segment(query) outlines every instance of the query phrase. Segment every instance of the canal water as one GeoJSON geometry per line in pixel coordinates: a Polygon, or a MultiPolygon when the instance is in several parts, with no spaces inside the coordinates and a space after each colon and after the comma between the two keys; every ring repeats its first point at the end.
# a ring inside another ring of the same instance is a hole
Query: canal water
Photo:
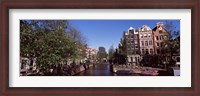
{"type": "Polygon", "coordinates": [[[110,66],[111,68],[110,64],[106,63],[104,64],[95,64],[87,70],[81,72],[75,75],[76,76],[139,76],[139,74],[134,74],[122,73],[118,74],[114,73],[109,69],[111,69],[110,66]]]}

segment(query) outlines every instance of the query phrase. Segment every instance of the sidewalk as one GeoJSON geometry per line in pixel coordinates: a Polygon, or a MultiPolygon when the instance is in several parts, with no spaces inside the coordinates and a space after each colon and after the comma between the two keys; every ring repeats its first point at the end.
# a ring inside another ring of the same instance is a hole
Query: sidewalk
{"type": "Polygon", "coordinates": [[[113,65],[113,72],[117,73],[124,72],[135,74],[139,74],[150,75],[158,75],[158,71],[167,71],[164,69],[159,68],[145,67],[137,66],[123,65],[113,65]]]}

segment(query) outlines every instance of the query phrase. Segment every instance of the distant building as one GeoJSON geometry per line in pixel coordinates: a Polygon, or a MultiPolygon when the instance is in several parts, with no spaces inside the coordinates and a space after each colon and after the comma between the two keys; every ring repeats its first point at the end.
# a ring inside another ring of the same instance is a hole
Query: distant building
{"type": "Polygon", "coordinates": [[[86,51],[86,56],[87,60],[91,60],[92,63],[95,59],[96,61],[97,51],[97,50],[93,48],[87,48],[86,51]]]}
{"type": "Polygon", "coordinates": [[[88,48],[86,49],[86,53],[87,57],[86,55],[87,58],[92,58],[92,56],[97,55],[97,50],[93,48],[88,48]]]}
{"type": "MultiPolygon", "coordinates": [[[[27,73],[29,72],[27,71],[31,71],[28,73],[33,72],[36,71],[37,68],[36,63],[36,58],[33,58],[31,61],[29,58],[25,57],[22,57],[21,55],[20,60],[20,73],[27,73]]],[[[19,74],[21,75],[23,74],[19,74]]]]}

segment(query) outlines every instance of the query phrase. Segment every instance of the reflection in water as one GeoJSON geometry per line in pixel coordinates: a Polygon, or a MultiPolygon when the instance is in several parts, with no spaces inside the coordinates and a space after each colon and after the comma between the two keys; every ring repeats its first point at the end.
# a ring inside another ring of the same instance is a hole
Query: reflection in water
{"type": "Polygon", "coordinates": [[[87,70],[81,72],[75,75],[76,76],[139,76],[139,74],[126,74],[128,73],[118,74],[114,73],[111,71],[110,70],[110,65],[108,64],[94,64],[93,67],[91,67],[87,70]]]}

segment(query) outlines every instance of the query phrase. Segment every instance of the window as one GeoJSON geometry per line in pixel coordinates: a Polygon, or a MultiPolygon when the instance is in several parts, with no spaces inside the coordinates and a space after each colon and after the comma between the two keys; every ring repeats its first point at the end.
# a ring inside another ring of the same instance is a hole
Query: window
{"type": "Polygon", "coordinates": [[[140,35],[140,38],[143,38],[143,35],[140,35]]]}
{"type": "Polygon", "coordinates": [[[157,44],[157,47],[161,46],[158,44],[160,43],[155,43],[157,44]]]}
{"type": "Polygon", "coordinates": [[[150,49],[150,54],[153,54],[153,49],[150,49]]]}
{"type": "Polygon", "coordinates": [[[164,47],[164,43],[162,41],[160,44],[161,47],[164,47]]]}
{"type": "Polygon", "coordinates": [[[149,41],[149,45],[152,45],[152,41],[149,41]]]}
{"type": "Polygon", "coordinates": [[[178,59],[175,61],[180,62],[180,57],[175,58],[178,59]]]}
{"type": "Polygon", "coordinates": [[[129,30],[129,33],[133,33],[133,30],[129,30]]]}
{"type": "Polygon", "coordinates": [[[160,39],[161,40],[163,40],[163,36],[161,34],[160,39]]]}
{"type": "Polygon", "coordinates": [[[141,41],[141,46],[144,46],[144,41],[141,41]]]}
{"type": "Polygon", "coordinates": [[[148,34],[148,37],[151,37],[151,34],[148,34]]]}
{"type": "Polygon", "coordinates": [[[134,38],[134,35],[132,35],[131,38],[134,38]]]}
{"type": "Polygon", "coordinates": [[[149,50],[147,48],[146,50],[146,54],[149,54],[149,50]]]}
{"type": "Polygon", "coordinates": [[[147,28],[144,28],[144,31],[147,31],[147,28]]]}
{"type": "Polygon", "coordinates": [[[137,44],[138,44],[138,41],[136,39],[134,43],[137,44]]]}
{"type": "Polygon", "coordinates": [[[145,46],[148,46],[148,41],[145,41],[145,46]]]}
{"type": "Polygon", "coordinates": [[[163,37],[165,38],[163,39],[168,40],[168,37],[166,36],[163,37]]]}
{"type": "Polygon", "coordinates": [[[135,48],[138,48],[138,45],[135,45],[135,48]]]}
{"type": "Polygon", "coordinates": [[[131,62],[133,62],[133,57],[131,57],[131,62]]]}
{"type": "Polygon", "coordinates": [[[156,40],[159,40],[159,38],[160,37],[156,36],[156,40]]]}
{"type": "Polygon", "coordinates": [[[136,54],[139,54],[139,51],[137,49],[136,54]]]}
{"type": "Polygon", "coordinates": [[[27,61],[26,60],[22,60],[22,62],[21,69],[25,69],[26,64],[27,66],[27,61]]]}
{"type": "Polygon", "coordinates": [[[159,34],[163,34],[163,31],[161,30],[159,30],[159,34]]]}
{"type": "Polygon", "coordinates": [[[134,38],[137,39],[139,37],[136,35],[134,35],[134,38]]]}
{"type": "Polygon", "coordinates": [[[144,50],[143,48],[141,53],[144,54],[145,53],[144,50]]]}
{"type": "Polygon", "coordinates": [[[131,40],[131,43],[134,43],[134,40],[131,40]]]}
{"type": "Polygon", "coordinates": [[[144,37],[147,38],[147,34],[144,34],[144,37]]]}

